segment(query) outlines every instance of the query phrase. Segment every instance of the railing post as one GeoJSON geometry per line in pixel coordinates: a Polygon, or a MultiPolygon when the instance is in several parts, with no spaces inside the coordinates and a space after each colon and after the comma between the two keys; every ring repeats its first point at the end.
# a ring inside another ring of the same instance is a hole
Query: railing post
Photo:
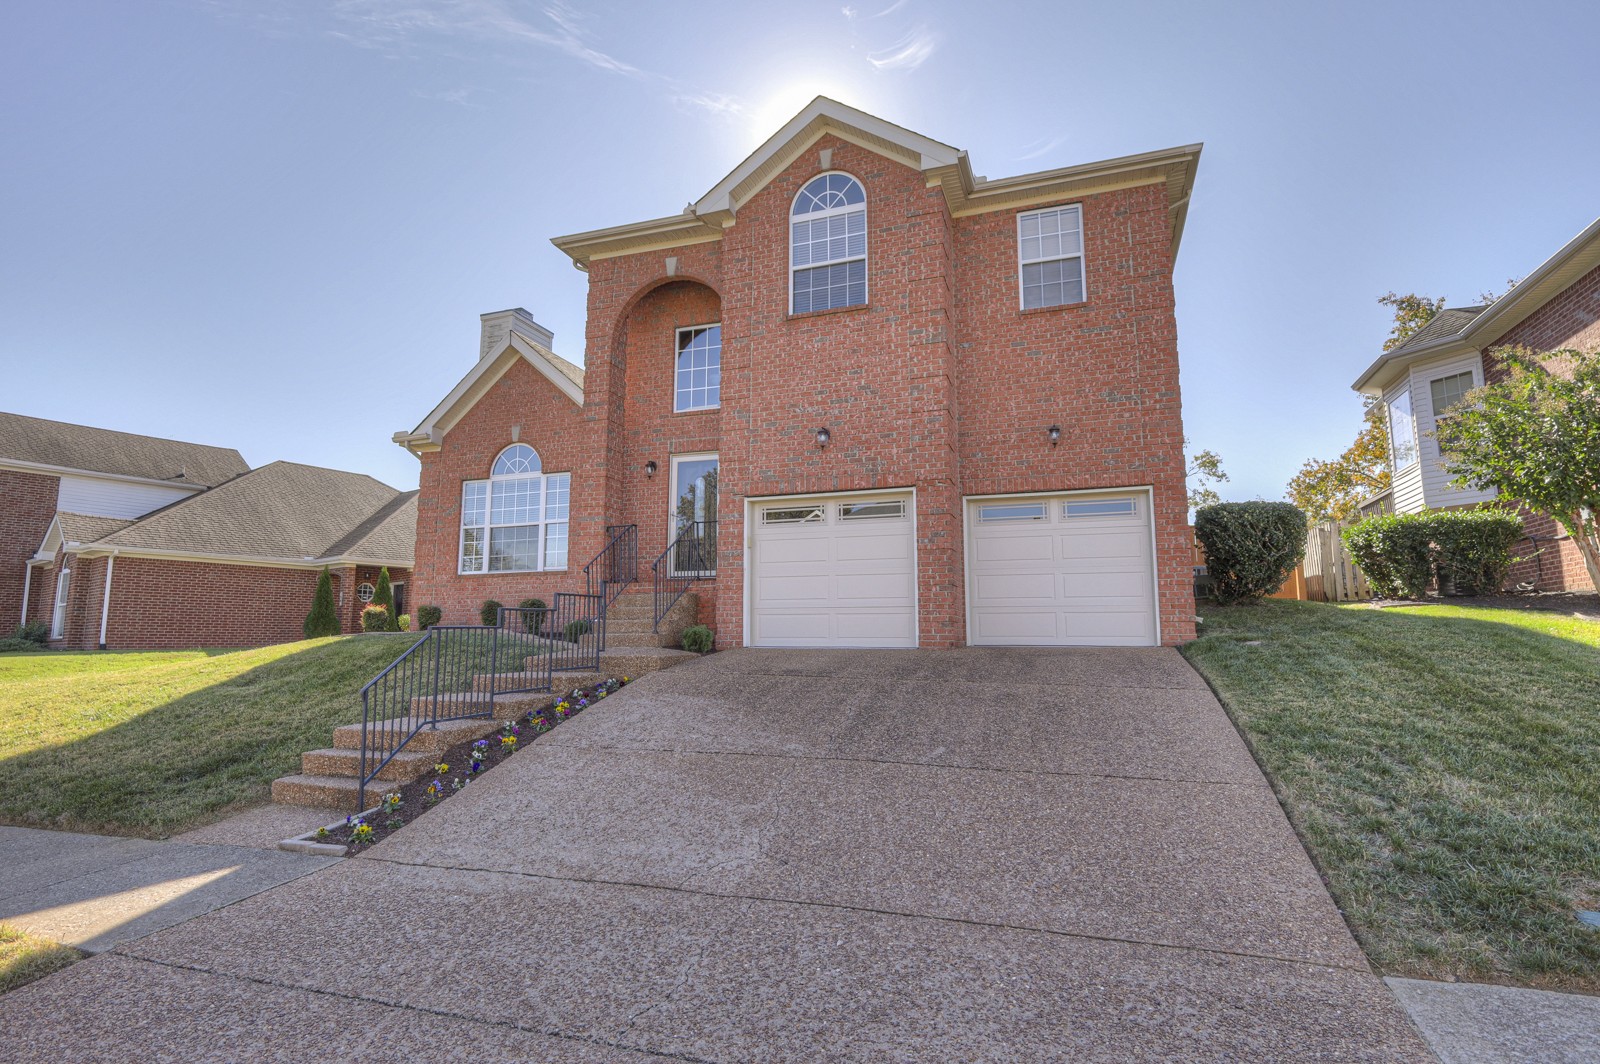
{"type": "Polygon", "coordinates": [[[360,767],[358,778],[358,812],[365,810],[364,795],[367,776],[367,758],[369,715],[369,697],[368,690],[364,688],[361,693],[363,708],[363,717],[361,747],[359,763],[360,767]]]}
{"type": "MultiPolygon", "coordinates": [[[[433,681],[429,698],[430,708],[430,727],[436,728],[437,718],[437,706],[439,695],[440,657],[440,644],[442,640],[436,637],[437,633],[430,629],[428,638],[433,644],[433,681]]],[[[414,704],[408,707],[408,712],[415,713],[415,708],[414,704]]]]}
{"type": "Polygon", "coordinates": [[[492,710],[496,690],[498,686],[498,652],[500,640],[499,635],[503,622],[504,607],[501,607],[496,616],[496,624],[489,634],[491,654],[489,679],[488,701],[492,710]]]}

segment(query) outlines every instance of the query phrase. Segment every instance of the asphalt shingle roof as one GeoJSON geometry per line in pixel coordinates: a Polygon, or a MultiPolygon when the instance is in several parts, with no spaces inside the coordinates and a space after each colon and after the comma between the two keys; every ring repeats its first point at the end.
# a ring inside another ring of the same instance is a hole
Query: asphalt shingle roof
{"type": "Polygon", "coordinates": [[[1399,356],[1442,339],[1457,335],[1464,331],[1473,320],[1488,307],[1482,306],[1441,309],[1431,320],[1402,344],[1386,353],[1388,357],[1399,356]]]}
{"type": "Polygon", "coordinates": [[[0,412],[0,458],[59,467],[213,487],[250,470],[238,450],[190,443],[0,412]]]}
{"type": "Polygon", "coordinates": [[[401,492],[363,474],[279,461],[253,470],[213,489],[168,506],[98,540],[97,545],[272,559],[298,562],[350,553],[380,563],[409,567],[414,556],[415,492],[401,492]]]}
{"type": "Polygon", "coordinates": [[[92,515],[79,514],[62,511],[57,513],[63,538],[67,542],[87,543],[92,542],[132,524],[131,520],[92,515]]]}

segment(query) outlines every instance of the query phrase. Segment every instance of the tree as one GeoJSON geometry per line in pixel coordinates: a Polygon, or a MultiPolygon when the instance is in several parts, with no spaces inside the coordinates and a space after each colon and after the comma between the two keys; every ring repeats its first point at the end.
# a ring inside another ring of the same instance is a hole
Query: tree
{"type": "Polygon", "coordinates": [[[1600,353],[1569,350],[1538,354],[1522,347],[1504,347],[1492,353],[1509,371],[1503,379],[1474,391],[1442,422],[1437,433],[1445,466],[1460,485],[1495,490],[1506,499],[1519,501],[1533,510],[1548,513],[1566,529],[1579,549],[1592,582],[1600,589],[1600,401],[1600,353]]]}
{"type": "Polygon", "coordinates": [[[329,570],[325,567],[321,573],[316,586],[312,608],[303,625],[304,636],[309,639],[342,634],[342,630],[334,597],[329,570]]]}
{"type": "Polygon", "coordinates": [[[391,631],[399,631],[399,624],[394,605],[391,581],[387,568],[382,566],[372,600],[371,605],[381,606],[387,611],[388,623],[386,630],[391,631]]]}
{"type": "Polygon", "coordinates": [[[1391,291],[1377,298],[1379,303],[1394,308],[1394,322],[1388,339],[1383,343],[1382,351],[1387,352],[1401,345],[1433,319],[1445,305],[1444,297],[1433,298],[1410,293],[1403,296],[1391,291]]]}
{"type": "Polygon", "coordinates": [[[1222,468],[1222,460],[1219,455],[1208,449],[1188,454],[1190,442],[1186,436],[1184,442],[1187,455],[1186,466],[1186,476],[1188,483],[1188,506],[1191,511],[1221,502],[1220,494],[1214,488],[1214,483],[1227,482],[1229,478],[1222,468]]]}

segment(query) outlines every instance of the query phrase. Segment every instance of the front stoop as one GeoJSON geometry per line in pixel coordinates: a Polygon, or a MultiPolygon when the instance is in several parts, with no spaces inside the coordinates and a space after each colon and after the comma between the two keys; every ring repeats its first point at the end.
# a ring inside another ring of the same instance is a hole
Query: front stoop
{"type": "Polygon", "coordinates": [[[652,591],[633,591],[622,593],[606,610],[606,642],[608,647],[680,647],[684,630],[696,623],[699,610],[699,597],[692,592],[686,594],[670,609],[657,628],[654,623],[654,595],[652,591]]]}
{"type": "MultiPolygon", "coordinates": [[[[493,718],[449,721],[423,728],[381,769],[368,794],[382,794],[382,783],[406,783],[430,773],[439,756],[455,745],[487,736],[505,722],[546,706],[575,689],[589,687],[604,679],[626,677],[631,679],[696,659],[699,655],[654,644],[614,646],[600,654],[600,672],[559,672],[553,675],[553,691],[507,693],[492,697],[493,718]]],[[[333,747],[306,752],[302,757],[302,772],[275,780],[272,786],[272,801],[354,813],[360,811],[358,804],[362,727],[359,723],[340,726],[333,731],[333,747]]],[[[513,673],[474,677],[474,690],[482,691],[542,682],[543,674],[513,673]]],[[[402,717],[374,737],[375,751],[385,754],[410,731],[412,720],[402,717]]],[[[414,699],[413,711],[421,718],[431,699],[414,699]]],[[[459,696],[439,696],[439,706],[466,701],[459,696]]]]}

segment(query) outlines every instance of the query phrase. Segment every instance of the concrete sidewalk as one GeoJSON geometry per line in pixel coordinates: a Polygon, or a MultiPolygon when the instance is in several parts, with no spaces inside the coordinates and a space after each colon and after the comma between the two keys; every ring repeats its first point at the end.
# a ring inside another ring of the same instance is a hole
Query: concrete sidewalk
{"type": "Polygon", "coordinates": [[[513,1060],[1244,1060],[1432,1061],[1433,1057],[1382,981],[1371,973],[1248,752],[1205,685],[1172,650],[731,652],[645,678],[571,721],[366,854],[136,942],[0,999],[0,1022],[42,1053],[122,1060],[150,1050],[204,1058],[381,1059],[413,1054],[513,1060]]]}

